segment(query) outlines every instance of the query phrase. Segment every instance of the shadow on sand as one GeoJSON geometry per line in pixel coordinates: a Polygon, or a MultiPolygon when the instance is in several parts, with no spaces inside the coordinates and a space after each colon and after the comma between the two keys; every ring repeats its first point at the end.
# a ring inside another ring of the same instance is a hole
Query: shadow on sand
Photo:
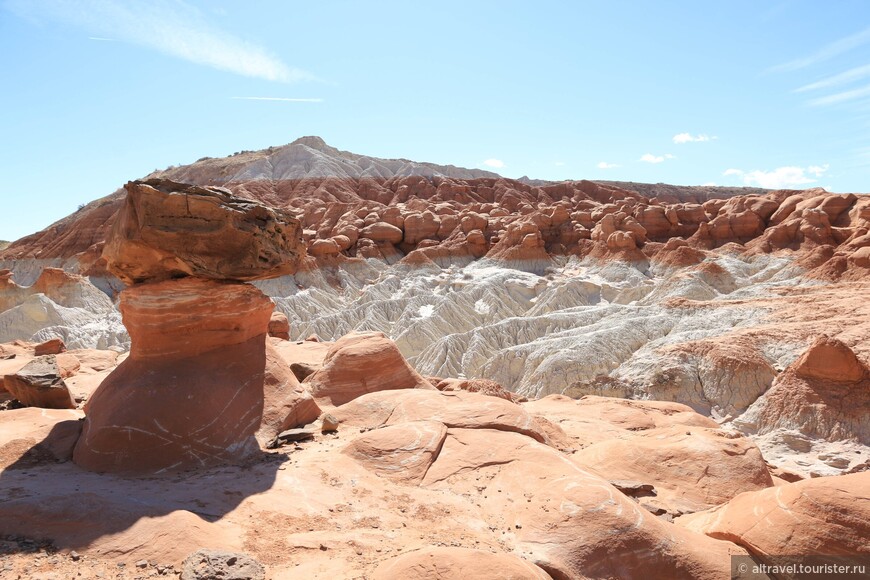
{"type": "Polygon", "coordinates": [[[242,465],[229,465],[195,471],[179,472],[157,476],[126,477],[85,471],[69,460],[57,462],[57,450],[79,429],[75,421],[60,421],[45,439],[23,452],[19,458],[0,471],[0,536],[29,539],[18,543],[23,551],[31,551],[33,545],[49,545],[58,550],[85,550],[102,538],[109,548],[97,548],[118,555],[124,552],[125,546],[112,547],[111,537],[135,527],[136,541],[144,544],[154,540],[154,536],[180,535],[186,543],[207,545],[221,535],[210,524],[217,522],[240,505],[245,499],[272,488],[277,472],[286,455],[261,452],[242,465]],[[171,516],[156,525],[151,519],[171,516]]]}

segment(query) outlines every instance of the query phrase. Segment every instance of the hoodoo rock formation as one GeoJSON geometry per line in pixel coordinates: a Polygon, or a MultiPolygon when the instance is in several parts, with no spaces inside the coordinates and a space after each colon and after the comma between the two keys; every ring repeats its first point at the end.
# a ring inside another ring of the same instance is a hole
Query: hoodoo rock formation
{"type": "Polygon", "coordinates": [[[222,189],[181,186],[172,182],[128,183],[128,197],[103,255],[111,272],[133,285],[121,293],[120,309],[132,343],[129,357],[105,379],[86,406],[86,420],[73,460],[87,470],[148,473],[214,465],[241,460],[258,450],[254,436],[263,420],[266,357],[265,340],[274,304],[259,290],[240,281],[274,276],[295,270],[301,244],[298,220],[236,197],[222,189]]]}
{"type": "Polygon", "coordinates": [[[126,578],[242,574],[271,578],[730,578],[732,557],[823,554],[866,559],[870,452],[870,199],[867,195],[613,182],[510,180],[489,172],[351,154],[308,136],[288,145],[161,170],[0,251],[0,336],[0,576],[37,577],[55,565],[61,575],[126,578]],[[28,548],[38,538],[60,559],[35,557],[28,548]]]}

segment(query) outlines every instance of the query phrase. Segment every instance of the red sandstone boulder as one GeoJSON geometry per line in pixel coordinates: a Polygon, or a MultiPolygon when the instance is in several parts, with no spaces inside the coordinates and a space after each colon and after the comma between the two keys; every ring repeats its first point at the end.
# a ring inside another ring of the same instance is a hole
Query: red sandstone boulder
{"type": "Polygon", "coordinates": [[[290,325],[286,315],[278,311],[272,312],[272,314],[268,324],[268,332],[269,336],[285,340],[289,340],[290,325]]]}
{"type": "Polygon", "coordinates": [[[343,239],[341,245],[338,240],[333,238],[313,240],[308,247],[308,253],[313,256],[317,257],[324,256],[332,256],[337,255],[344,249],[350,245],[348,238],[342,235],[343,239]],[[345,248],[342,247],[344,244],[345,248]]]}
{"type": "Polygon", "coordinates": [[[115,222],[103,253],[110,271],[128,284],[184,276],[189,276],[225,280],[251,280],[274,277],[295,272],[297,263],[303,252],[299,246],[301,231],[299,221],[282,211],[268,208],[260,204],[233,196],[229,191],[219,188],[188,185],[161,179],[129,182],[126,186],[127,199],[115,222]]]}
{"type": "Polygon", "coordinates": [[[403,238],[403,233],[401,229],[393,225],[383,222],[378,222],[363,228],[360,232],[360,237],[369,239],[375,242],[384,242],[392,244],[397,244],[401,242],[403,238]]]}
{"type": "Polygon", "coordinates": [[[50,355],[56,355],[64,352],[67,350],[63,340],[59,338],[55,338],[40,344],[35,347],[34,352],[35,356],[50,355]]]}
{"type": "Polygon", "coordinates": [[[401,354],[393,341],[380,332],[350,333],[334,343],[327,353],[322,367],[306,379],[306,386],[315,398],[330,405],[341,405],[367,393],[385,390],[422,388],[433,389],[431,385],[410,366],[401,354]]]}
{"type": "Polygon", "coordinates": [[[256,437],[262,446],[283,431],[311,423],[318,419],[322,411],[312,397],[300,383],[290,365],[285,362],[273,345],[266,343],[266,362],[263,388],[264,400],[262,418],[256,437]]]}
{"type": "Polygon", "coordinates": [[[857,357],[851,349],[839,340],[825,336],[820,336],[792,366],[794,373],[803,378],[842,382],[857,382],[868,376],[868,369],[857,357]]]}
{"type": "Polygon", "coordinates": [[[4,376],[3,385],[18,400],[26,406],[56,409],[75,409],[75,403],[63,378],[71,376],[78,367],[74,357],[67,357],[63,360],[58,360],[62,355],[47,355],[35,358],[14,374],[4,376]]]}

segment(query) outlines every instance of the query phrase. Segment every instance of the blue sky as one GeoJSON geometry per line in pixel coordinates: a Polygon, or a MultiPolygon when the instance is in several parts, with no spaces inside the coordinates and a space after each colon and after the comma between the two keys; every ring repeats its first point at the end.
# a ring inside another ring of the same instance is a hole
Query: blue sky
{"type": "Polygon", "coordinates": [[[363,154],[492,169],[510,177],[529,176],[548,179],[608,179],[685,184],[744,185],[797,188],[822,186],[836,192],[870,190],[870,2],[802,2],[440,1],[436,3],[402,2],[251,0],[246,2],[158,0],[0,0],[0,39],[3,178],[0,182],[0,239],[14,239],[37,230],[155,168],[286,143],[304,135],[320,135],[333,146],[363,154]]]}

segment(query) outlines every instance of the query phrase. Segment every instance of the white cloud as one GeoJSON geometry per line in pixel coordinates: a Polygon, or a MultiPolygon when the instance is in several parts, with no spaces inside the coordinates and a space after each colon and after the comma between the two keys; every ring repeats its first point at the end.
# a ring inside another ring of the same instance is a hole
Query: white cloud
{"type": "Polygon", "coordinates": [[[816,82],[799,87],[795,92],[805,92],[847,84],[870,76],[870,65],[863,65],[826,78],[816,82]]]}
{"type": "Polygon", "coordinates": [[[238,38],[208,23],[200,11],[181,0],[124,0],[46,0],[42,2],[31,2],[27,0],[9,0],[4,6],[24,17],[37,19],[44,17],[71,23],[94,33],[93,39],[111,38],[156,50],[162,53],[194,63],[246,76],[281,82],[290,82],[315,79],[310,73],[287,65],[261,47],[238,38]]]}
{"type": "Polygon", "coordinates": [[[747,172],[737,169],[730,169],[722,174],[742,177],[743,184],[772,189],[789,189],[817,182],[816,178],[824,176],[830,165],[824,165],[812,165],[807,167],[789,166],[780,167],[770,171],[755,170],[747,172]]]}
{"type": "Polygon", "coordinates": [[[711,137],[705,134],[699,134],[694,136],[689,133],[681,133],[673,136],[673,142],[676,144],[682,144],[692,142],[705,142],[717,139],[715,136],[711,137]]]}
{"type": "Polygon", "coordinates": [[[714,187],[718,185],[714,182],[705,182],[707,183],[703,183],[702,186],[709,187],[714,187]]]}
{"type": "Polygon", "coordinates": [[[870,95],[870,85],[868,85],[859,89],[855,89],[838,93],[815,99],[810,100],[809,103],[814,106],[818,106],[833,105],[863,97],[870,95]]]}
{"type": "Polygon", "coordinates": [[[555,164],[553,165],[560,167],[564,166],[567,164],[563,161],[557,161],[553,163],[555,164]]]}
{"type": "Polygon", "coordinates": [[[117,39],[112,38],[89,36],[88,38],[89,40],[100,41],[113,42],[117,42],[117,39]]]}
{"type": "Polygon", "coordinates": [[[505,168],[505,163],[501,160],[492,158],[484,161],[483,165],[494,168],[505,168]]]}
{"type": "Polygon", "coordinates": [[[664,161],[667,159],[675,159],[676,157],[671,154],[665,154],[661,156],[658,156],[648,153],[640,157],[639,161],[656,164],[664,161]]]}
{"type": "Polygon", "coordinates": [[[602,161],[597,164],[598,169],[609,169],[621,167],[617,164],[602,161]]]}
{"type": "Polygon", "coordinates": [[[843,53],[850,51],[870,41],[870,27],[850,36],[842,38],[823,47],[812,55],[787,62],[770,68],[767,72],[777,72],[792,71],[808,67],[815,64],[828,60],[843,53]]]}
{"type": "Polygon", "coordinates": [[[318,103],[323,102],[323,98],[296,98],[274,97],[235,96],[230,99],[239,100],[271,101],[292,102],[318,103]]]}

